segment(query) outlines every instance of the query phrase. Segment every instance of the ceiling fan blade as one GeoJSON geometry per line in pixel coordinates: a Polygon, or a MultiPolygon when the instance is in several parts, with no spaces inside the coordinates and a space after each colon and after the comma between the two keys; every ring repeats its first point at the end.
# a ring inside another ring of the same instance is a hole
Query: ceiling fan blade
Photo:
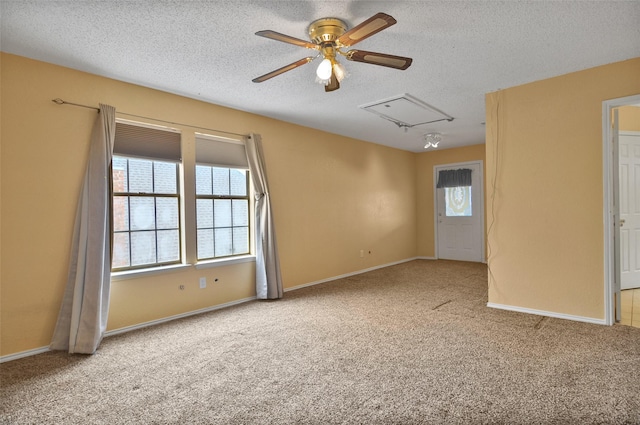
{"type": "Polygon", "coordinates": [[[268,30],[263,30],[255,33],[256,35],[267,38],[287,43],[306,48],[318,50],[320,46],[310,42],[300,39],[283,34],[274,31],[268,30]]]}
{"type": "Polygon", "coordinates": [[[407,69],[412,63],[412,58],[373,52],[360,50],[350,50],[345,54],[348,60],[366,63],[388,67],[401,70],[407,69]]]}
{"type": "Polygon", "coordinates": [[[283,73],[294,69],[298,67],[306,64],[312,61],[316,57],[307,57],[302,59],[285,66],[261,76],[253,79],[252,82],[257,83],[263,82],[269,79],[279,75],[283,73]]]}
{"type": "Polygon", "coordinates": [[[351,46],[393,25],[397,22],[392,16],[384,13],[377,13],[377,14],[351,29],[338,38],[337,43],[342,46],[351,46]]]}

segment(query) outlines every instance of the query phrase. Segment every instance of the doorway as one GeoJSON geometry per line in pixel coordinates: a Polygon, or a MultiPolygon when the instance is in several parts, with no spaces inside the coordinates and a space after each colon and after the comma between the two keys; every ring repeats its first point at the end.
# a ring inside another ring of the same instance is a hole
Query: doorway
{"type": "Polygon", "coordinates": [[[636,192],[640,195],[640,188],[636,188],[636,177],[640,177],[640,170],[637,175],[628,167],[635,167],[635,160],[628,157],[634,153],[628,151],[633,148],[633,141],[621,136],[628,136],[627,132],[621,132],[619,128],[618,111],[620,107],[640,105],[640,95],[603,101],[603,165],[604,211],[605,291],[605,323],[611,325],[621,320],[621,292],[623,285],[623,274],[626,274],[625,285],[636,285],[632,282],[636,279],[631,272],[636,266],[636,258],[640,258],[640,230],[636,231],[634,212],[636,192]]]}
{"type": "Polygon", "coordinates": [[[462,261],[485,262],[484,223],[484,199],[483,166],[482,161],[467,162],[434,166],[434,205],[436,258],[462,261]]]}

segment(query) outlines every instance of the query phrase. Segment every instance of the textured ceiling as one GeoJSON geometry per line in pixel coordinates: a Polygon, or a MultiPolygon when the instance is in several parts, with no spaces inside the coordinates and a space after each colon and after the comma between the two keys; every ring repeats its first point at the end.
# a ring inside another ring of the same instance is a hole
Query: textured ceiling
{"type": "Polygon", "coordinates": [[[0,1],[1,25],[0,50],[20,55],[334,133],[415,152],[423,151],[423,134],[440,131],[443,135],[442,148],[484,143],[484,93],[613,62],[640,56],[640,1],[220,1],[0,1]],[[359,49],[412,57],[413,65],[405,71],[341,60],[350,74],[338,91],[327,93],[314,80],[318,60],[259,84],[250,81],[254,78],[314,53],[310,50],[253,35],[256,31],[268,29],[306,40],[308,23],[321,17],[339,17],[352,27],[378,12],[390,13],[399,23],[353,46],[359,49]],[[417,126],[404,131],[392,123],[357,106],[406,93],[412,95],[450,115],[456,120],[417,126]]]}

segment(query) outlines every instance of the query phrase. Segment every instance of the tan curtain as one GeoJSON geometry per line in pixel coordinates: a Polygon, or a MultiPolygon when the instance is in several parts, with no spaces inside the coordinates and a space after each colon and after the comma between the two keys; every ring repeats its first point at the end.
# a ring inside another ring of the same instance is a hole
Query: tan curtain
{"type": "Polygon", "coordinates": [[[51,350],[67,350],[71,353],[94,353],[103,337],[106,328],[109,302],[111,258],[110,200],[110,170],[115,134],[115,107],[101,104],[99,113],[91,134],[89,157],[77,208],[67,284],[58,318],[50,346],[51,350]]]}
{"type": "Polygon", "coordinates": [[[283,290],[276,239],[274,224],[271,208],[265,165],[260,136],[253,134],[246,139],[246,151],[249,168],[255,191],[255,222],[256,258],[256,295],[258,299],[273,299],[282,298],[283,290]]]}

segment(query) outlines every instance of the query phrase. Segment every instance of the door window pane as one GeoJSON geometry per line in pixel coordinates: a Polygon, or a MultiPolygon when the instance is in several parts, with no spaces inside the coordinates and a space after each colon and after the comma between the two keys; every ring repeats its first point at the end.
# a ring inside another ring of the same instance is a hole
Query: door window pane
{"type": "Polygon", "coordinates": [[[445,212],[448,217],[456,216],[463,217],[468,217],[472,216],[472,201],[471,186],[463,186],[459,187],[445,187],[445,212]]]}

